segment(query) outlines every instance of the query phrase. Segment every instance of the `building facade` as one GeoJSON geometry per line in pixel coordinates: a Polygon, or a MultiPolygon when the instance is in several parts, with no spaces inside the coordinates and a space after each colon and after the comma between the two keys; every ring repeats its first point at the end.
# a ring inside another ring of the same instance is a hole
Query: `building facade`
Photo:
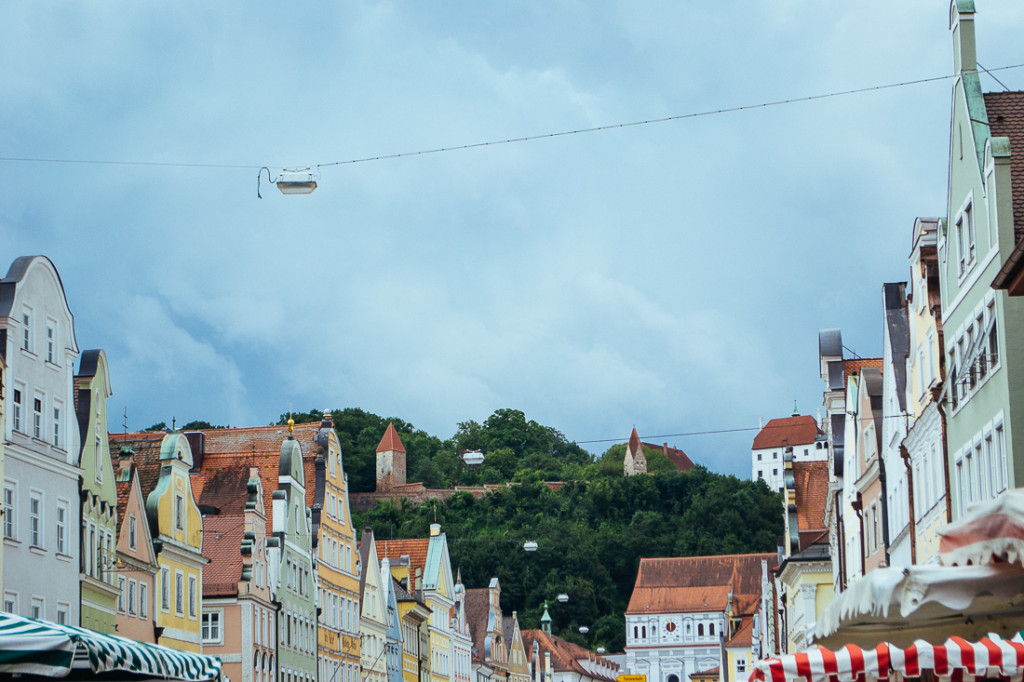
{"type": "MultiPolygon", "coordinates": [[[[4,399],[5,431],[3,521],[3,611],[73,625],[80,624],[81,603],[79,571],[81,506],[79,494],[81,440],[74,412],[74,366],[79,354],[73,320],[58,271],[47,257],[39,256],[16,258],[0,284],[0,349],[6,364],[4,399]]],[[[114,536],[97,541],[113,555],[114,536]]],[[[95,555],[88,557],[97,572],[103,569],[102,559],[95,555]]]]}

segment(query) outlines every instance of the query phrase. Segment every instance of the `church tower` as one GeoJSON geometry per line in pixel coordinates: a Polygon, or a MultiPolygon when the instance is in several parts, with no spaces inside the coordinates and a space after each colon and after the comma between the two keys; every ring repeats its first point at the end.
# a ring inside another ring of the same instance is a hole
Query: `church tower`
{"type": "Polygon", "coordinates": [[[390,490],[394,487],[406,484],[406,451],[392,423],[389,423],[385,433],[376,451],[376,492],[384,492],[390,490]]]}
{"type": "Polygon", "coordinates": [[[640,441],[638,433],[634,427],[629,440],[624,460],[624,475],[628,476],[647,473],[647,463],[642,444],[640,441]]]}

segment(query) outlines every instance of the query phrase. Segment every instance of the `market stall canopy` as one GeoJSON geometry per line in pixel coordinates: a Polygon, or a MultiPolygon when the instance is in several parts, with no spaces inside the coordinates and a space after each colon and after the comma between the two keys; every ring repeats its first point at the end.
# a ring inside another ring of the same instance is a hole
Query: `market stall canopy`
{"type": "Polygon", "coordinates": [[[953,635],[975,640],[992,632],[1007,637],[1024,629],[1024,566],[1003,563],[978,566],[912,566],[908,568],[879,568],[860,578],[831,603],[815,624],[814,642],[831,648],[849,644],[873,646],[883,641],[907,647],[918,639],[940,644],[953,635]]]}
{"type": "Polygon", "coordinates": [[[797,654],[761,660],[756,663],[750,676],[750,682],[854,682],[925,677],[951,679],[957,682],[990,678],[1019,682],[1024,674],[1024,644],[1018,640],[1010,641],[994,637],[971,642],[959,637],[952,637],[939,646],[920,641],[904,649],[884,643],[870,649],[849,645],[835,651],[824,648],[815,648],[797,654]]]}
{"type": "Polygon", "coordinates": [[[942,564],[948,566],[973,564],[977,565],[1004,562],[1020,564],[1024,561],[1024,490],[1013,489],[994,499],[972,505],[963,519],[948,525],[938,531],[940,538],[939,559],[942,564]]]}
{"type": "Polygon", "coordinates": [[[54,677],[69,677],[94,680],[112,678],[138,680],[154,679],[193,682],[211,681],[222,682],[220,660],[215,657],[189,653],[70,626],[51,623],[0,612],[0,673],[54,677]]]}

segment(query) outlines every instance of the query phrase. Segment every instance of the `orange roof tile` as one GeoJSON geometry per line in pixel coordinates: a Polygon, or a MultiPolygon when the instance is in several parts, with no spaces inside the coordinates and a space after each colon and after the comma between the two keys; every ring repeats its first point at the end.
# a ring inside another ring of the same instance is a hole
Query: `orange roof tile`
{"type": "Polygon", "coordinates": [[[593,670],[587,671],[578,661],[582,659],[596,660],[603,666],[613,671],[618,671],[619,665],[611,660],[595,654],[580,646],[562,639],[556,636],[547,634],[541,630],[522,630],[521,635],[525,649],[528,653],[532,651],[533,642],[537,642],[541,657],[546,653],[551,653],[552,668],[554,672],[569,672],[594,679],[611,681],[616,679],[614,674],[603,675],[593,670]]]}
{"type": "MultiPolygon", "coordinates": [[[[379,560],[387,557],[393,566],[401,556],[410,556],[410,574],[415,578],[416,569],[420,569],[420,574],[423,578],[429,543],[429,538],[415,538],[411,539],[383,540],[376,540],[375,544],[379,560]]],[[[409,591],[413,593],[414,584],[409,591]]]]}
{"type": "Polygon", "coordinates": [[[738,647],[749,648],[753,642],[753,616],[748,616],[741,619],[740,625],[736,631],[726,644],[727,647],[738,647]]]}
{"type": "Polygon", "coordinates": [[[753,442],[752,449],[757,450],[814,443],[821,432],[814,417],[807,415],[772,419],[759,431],[753,442]]]}
{"type": "Polygon", "coordinates": [[[732,593],[735,607],[741,595],[759,595],[761,591],[761,562],[766,561],[769,570],[777,568],[778,558],[776,553],[668,558],[645,558],[641,560],[634,588],[626,614],[653,613],[680,613],[724,610],[730,593],[732,593]]]}
{"type": "Polygon", "coordinates": [[[245,528],[244,515],[221,516],[217,515],[203,517],[203,554],[211,560],[203,569],[203,596],[208,597],[237,595],[238,591],[238,583],[241,578],[242,567],[241,544],[245,528]]]}
{"type": "Polygon", "coordinates": [[[843,359],[844,378],[844,382],[850,377],[859,374],[862,369],[867,368],[874,368],[880,371],[883,369],[883,358],[867,358],[843,359]]]}
{"type": "Polygon", "coordinates": [[[375,452],[386,452],[391,451],[405,453],[406,451],[399,436],[392,423],[389,422],[388,426],[382,439],[375,452]]]}
{"type": "Polygon", "coordinates": [[[793,470],[798,528],[801,532],[810,531],[819,531],[826,528],[825,521],[825,511],[828,493],[829,478],[828,461],[799,462],[793,462],[793,470]]]}

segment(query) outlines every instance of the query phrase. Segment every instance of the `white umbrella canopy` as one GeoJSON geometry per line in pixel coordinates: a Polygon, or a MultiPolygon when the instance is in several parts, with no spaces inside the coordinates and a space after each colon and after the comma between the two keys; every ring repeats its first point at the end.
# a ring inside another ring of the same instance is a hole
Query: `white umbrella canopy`
{"type": "Polygon", "coordinates": [[[855,582],[833,602],[816,622],[814,638],[816,644],[834,648],[847,644],[869,647],[885,641],[905,648],[918,639],[938,644],[954,635],[973,641],[993,632],[1007,638],[1024,629],[1024,566],[1004,563],[978,566],[913,566],[905,569],[885,568],[874,570],[855,582]]]}
{"type": "Polygon", "coordinates": [[[977,503],[971,506],[964,518],[948,525],[938,531],[940,538],[939,559],[942,564],[947,566],[988,564],[997,562],[1024,563],[1024,489],[1013,489],[994,499],[977,503]]]}

